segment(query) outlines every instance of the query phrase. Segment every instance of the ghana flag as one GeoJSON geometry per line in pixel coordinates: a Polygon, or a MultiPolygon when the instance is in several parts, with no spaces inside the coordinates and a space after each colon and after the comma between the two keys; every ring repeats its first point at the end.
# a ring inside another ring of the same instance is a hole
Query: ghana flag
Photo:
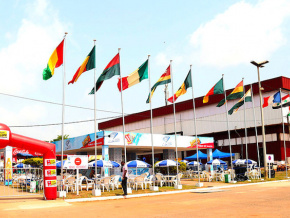
{"type": "MultiPolygon", "coordinates": [[[[243,96],[243,79],[235,88],[226,98],[227,102],[229,100],[239,99],[237,98],[242,98],[243,96]]],[[[217,107],[220,107],[225,104],[225,99],[223,99],[218,103],[217,107]]]]}
{"type": "Polygon", "coordinates": [[[228,114],[231,115],[234,113],[236,113],[240,107],[244,104],[244,100],[246,102],[251,102],[252,100],[251,93],[251,89],[249,89],[243,97],[228,111],[228,114]]]}
{"type": "MultiPolygon", "coordinates": [[[[98,91],[104,81],[109,79],[116,75],[120,75],[120,63],[119,52],[109,63],[106,67],[102,73],[99,77],[96,83],[96,91],[98,91]]],[[[94,94],[95,90],[95,88],[93,88],[89,94],[94,94]]]]}
{"type": "MultiPolygon", "coordinates": [[[[143,80],[148,78],[148,58],[141,66],[128,76],[126,77],[122,77],[122,90],[125,90],[130,87],[139,83],[143,80]]],[[[120,92],[121,90],[121,82],[120,77],[117,85],[119,90],[120,92]]]]}
{"type": "Polygon", "coordinates": [[[150,103],[152,97],[157,87],[157,86],[167,84],[171,82],[170,67],[170,65],[169,65],[164,74],[162,74],[158,81],[157,81],[151,89],[151,92],[150,92],[148,97],[146,103],[150,103]]]}
{"type": "Polygon", "coordinates": [[[178,90],[172,97],[168,98],[168,101],[172,103],[176,101],[178,97],[186,93],[187,92],[187,88],[192,87],[191,73],[191,69],[188,73],[188,74],[184,82],[178,90]]]}
{"type": "Polygon", "coordinates": [[[68,84],[72,84],[78,80],[78,79],[81,75],[83,73],[86,71],[90,70],[95,68],[95,46],[94,46],[84,61],[78,69],[74,75],[72,79],[68,84]]]}
{"type": "Polygon", "coordinates": [[[218,94],[222,94],[224,92],[223,83],[223,78],[221,78],[209,91],[204,97],[203,99],[203,103],[208,103],[209,99],[210,94],[211,95],[218,94]]]}
{"type": "Polygon", "coordinates": [[[57,68],[63,64],[63,56],[64,38],[62,41],[53,52],[49,59],[47,66],[48,67],[43,70],[43,80],[47,80],[51,78],[54,74],[54,69],[57,68]]]}

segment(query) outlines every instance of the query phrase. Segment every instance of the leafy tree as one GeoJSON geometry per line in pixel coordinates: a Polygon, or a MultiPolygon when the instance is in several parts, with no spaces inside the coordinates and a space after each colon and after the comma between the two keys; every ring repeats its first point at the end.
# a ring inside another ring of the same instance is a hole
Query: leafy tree
{"type": "MultiPolygon", "coordinates": [[[[59,141],[62,140],[62,135],[57,135],[57,138],[53,139],[51,142],[59,141]]],[[[69,135],[64,135],[64,139],[68,139],[69,137],[69,135]]]]}
{"type": "MultiPolygon", "coordinates": [[[[155,172],[157,173],[159,172],[165,175],[167,175],[168,173],[168,167],[156,167],[156,163],[155,165],[155,172]]],[[[178,161],[180,165],[178,167],[179,172],[185,172],[186,170],[186,163],[179,161],[178,161]]],[[[169,174],[175,174],[176,174],[177,170],[177,168],[172,166],[173,167],[169,167],[169,174]]]]}
{"type": "Polygon", "coordinates": [[[43,165],[43,158],[31,158],[23,160],[23,162],[21,163],[28,165],[30,165],[34,167],[41,167],[39,166],[43,165]]]}

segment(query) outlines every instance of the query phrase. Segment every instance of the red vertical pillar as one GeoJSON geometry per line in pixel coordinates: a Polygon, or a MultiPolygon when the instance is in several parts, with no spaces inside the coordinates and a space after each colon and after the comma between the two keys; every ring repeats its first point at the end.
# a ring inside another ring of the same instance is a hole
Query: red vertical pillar
{"type": "Polygon", "coordinates": [[[56,162],[55,157],[56,159],[55,152],[56,151],[50,151],[52,152],[48,152],[43,155],[43,162],[44,188],[44,192],[46,200],[55,200],[57,197],[57,190],[56,171],[56,162]]]}

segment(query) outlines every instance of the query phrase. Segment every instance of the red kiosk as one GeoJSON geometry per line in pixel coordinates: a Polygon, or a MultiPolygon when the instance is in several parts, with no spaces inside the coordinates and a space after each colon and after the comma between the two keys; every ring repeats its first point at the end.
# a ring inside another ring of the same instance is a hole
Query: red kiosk
{"type": "Polygon", "coordinates": [[[56,164],[55,145],[50,143],[45,142],[40,140],[34,139],[16,134],[11,132],[10,128],[6,125],[0,123],[0,149],[4,148],[7,146],[18,147],[16,148],[26,149],[43,154],[43,158],[44,190],[44,195],[46,200],[55,200],[57,196],[56,168],[56,164]]]}

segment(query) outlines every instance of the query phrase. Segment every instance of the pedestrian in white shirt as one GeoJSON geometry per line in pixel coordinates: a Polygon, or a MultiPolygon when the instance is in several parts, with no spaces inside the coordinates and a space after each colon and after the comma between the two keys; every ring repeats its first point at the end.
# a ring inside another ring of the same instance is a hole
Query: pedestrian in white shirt
{"type": "Polygon", "coordinates": [[[126,198],[127,192],[127,183],[128,173],[128,169],[127,165],[126,165],[123,160],[121,163],[122,169],[121,167],[122,177],[122,187],[124,194],[123,193],[124,198],[126,198]]]}

